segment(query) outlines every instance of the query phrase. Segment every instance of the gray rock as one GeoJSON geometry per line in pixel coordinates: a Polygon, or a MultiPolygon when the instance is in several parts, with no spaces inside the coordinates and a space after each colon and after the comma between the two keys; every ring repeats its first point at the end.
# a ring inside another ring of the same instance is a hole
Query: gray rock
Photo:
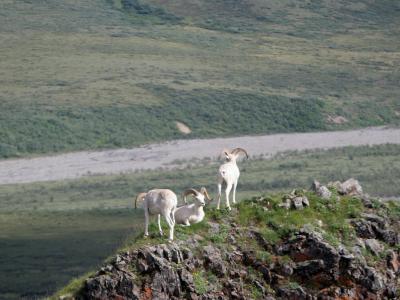
{"type": "Polygon", "coordinates": [[[346,182],[341,183],[338,189],[338,192],[343,195],[353,195],[353,196],[357,195],[361,196],[363,193],[363,192],[362,188],[357,179],[351,178],[345,181],[346,182]]]}
{"type": "Polygon", "coordinates": [[[319,181],[315,180],[314,180],[312,184],[311,189],[311,191],[312,189],[315,193],[321,185],[319,181]]]}
{"type": "Polygon", "coordinates": [[[330,199],[332,195],[332,192],[325,186],[321,186],[317,191],[317,195],[324,199],[330,199]]]}
{"type": "Polygon", "coordinates": [[[302,287],[290,288],[292,287],[280,287],[282,288],[278,288],[277,295],[279,297],[283,299],[307,299],[307,294],[302,287]]]}
{"type": "Polygon", "coordinates": [[[400,269],[400,257],[397,253],[392,250],[388,250],[390,251],[387,251],[386,260],[388,268],[389,268],[395,272],[396,274],[400,269]]]}
{"type": "Polygon", "coordinates": [[[296,210],[300,210],[304,208],[303,205],[303,197],[299,196],[301,197],[296,197],[292,199],[292,202],[293,206],[296,210]]]}
{"type": "Polygon", "coordinates": [[[282,275],[287,276],[291,276],[293,274],[294,270],[292,266],[289,264],[287,263],[282,266],[282,275]]]}
{"type": "Polygon", "coordinates": [[[361,280],[361,283],[369,290],[374,292],[382,290],[384,287],[384,281],[382,277],[374,268],[366,266],[364,269],[364,275],[361,280]]]}
{"type": "Polygon", "coordinates": [[[304,207],[306,207],[310,206],[310,204],[308,198],[305,196],[303,196],[302,199],[302,203],[304,207]]]}
{"type": "Polygon", "coordinates": [[[367,249],[371,251],[375,256],[379,256],[382,252],[384,249],[384,247],[380,244],[378,240],[374,239],[368,239],[364,241],[367,249]]]}
{"type": "Polygon", "coordinates": [[[399,244],[400,242],[400,233],[397,232],[389,229],[387,230],[383,230],[375,226],[374,228],[377,238],[385,242],[391,246],[395,246],[399,244]]]}
{"type": "Polygon", "coordinates": [[[369,195],[367,194],[363,194],[361,197],[361,199],[363,203],[363,205],[367,208],[373,208],[373,204],[371,200],[369,195]]]}
{"type": "Polygon", "coordinates": [[[225,264],[223,260],[219,249],[211,245],[208,245],[203,248],[203,255],[206,266],[211,269],[212,272],[221,277],[227,272],[227,269],[225,264]]]}
{"type": "Polygon", "coordinates": [[[330,199],[330,198],[332,194],[330,190],[325,186],[320,184],[318,181],[314,180],[314,181],[311,188],[317,195],[324,199],[330,199]]]}
{"type": "Polygon", "coordinates": [[[100,275],[94,278],[90,278],[86,280],[84,289],[83,294],[85,298],[92,299],[108,299],[115,298],[119,295],[125,295],[130,299],[139,299],[139,289],[133,282],[133,278],[131,275],[124,272],[119,272],[114,275],[100,275]]]}
{"type": "Polygon", "coordinates": [[[362,212],[361,217],[368,221],[376,223],[381,229],[385,229],[388,225],[387,221],[383,218],[375,214],[367,213],[363,213],[362,212]]]}
{"type": "MultiPolygon", "coordinates": [[[[313,232],[301,231],[296,236],[276,248],[279,255],[288,255],[295,260],[303,260],[313,261],[310,267],[315,267],[314,270],[319,268],[322,265],[321,260],[323,263],[323,268],[319,270],[320,272],[320,284],[328,286],[339,277],[339,264],[340,256],[336,249],[323,240],[322,236],[313,232]]],[[[309,270],[306,267],[305,270],[309,270]]]]}
{"type": "Polygon", "coordinates": [[[298,276],[299,276],[303,279],[309,279],[315,275],[321,272],[325,269],[325,265],[323,260],[321,259],[318,259],[314,260],[308,260],[303,262],[297,263],[294,269],[294,273],[298,276]]]}
{"type": "Polygon", "coordinates": [[[358,237],[365,238],[376,238],[376,235],[372,225],[371,222],[368,221],[363,219],[360,219],[356,220],[352,220],[351,223],[355,229],[358,237]]]}

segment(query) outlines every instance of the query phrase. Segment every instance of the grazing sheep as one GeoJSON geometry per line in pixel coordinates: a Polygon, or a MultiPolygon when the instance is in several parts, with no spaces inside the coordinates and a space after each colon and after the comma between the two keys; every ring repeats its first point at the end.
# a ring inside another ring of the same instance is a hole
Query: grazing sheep
{"type": "Polygon", "coordinates": [[[201,222],[204,218],[205,214],[203,208],[206,204],[205,199],[209,201],[208,202],[212,201],[209,196],[206,188],[202,187],[200,192],[194,189],[189,189],[185,191],[183,195],[185,204],[187,195],[193,195],[195,199],[194,203],[190,204],[187,204],[177,208],[175,211],[175,219],[177,224],[180,224],[185,226],[189,226],[193,224],[201,222]]]}
{"type": "Polygon", "coordinates": [[[226,196],[226,205],[229,211],[231,209],[229,199],[229,195],[233,186],[233,203],[236,203],[236,189],[240,173],[239,169],[237,165],[236,161],[240,153],[244,153],[248,159],[248,155],[245,149],[240,148],[236,148],[231,151],[224,151],[226,158],[227,162],[220,166],[218,174],[218,196],[217,209],[220,209],[220,205],[222,184],[224,181],[226,184],[226,188],[225,192],[226,196]]]}
{"type": "Polygon", "coordinates": [[[177,197],[175,193],[168,189],[155,189],[145,193],[140,193],[137,197],[135,201],[135,209],[137,206],[137,200],[143,200],[143,205],[145,216],[145,237],[148,236],[149,215],[157,215],[158,219],[159,232],[162,236],[163,233],[160,222],[160,216],[162,215],[165,219],[169,227],[169,241],[173,241],[174,233],[175,219],[174,212],[177,206],[177,197]]]}

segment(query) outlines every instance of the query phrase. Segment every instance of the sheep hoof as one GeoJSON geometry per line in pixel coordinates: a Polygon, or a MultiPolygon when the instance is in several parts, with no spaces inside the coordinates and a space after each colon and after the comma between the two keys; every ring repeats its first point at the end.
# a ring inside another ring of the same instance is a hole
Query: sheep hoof
{"type": "Polygon", "coordinates": [[[163,232],[161,231],[159,232],[160,236],[163,236],[163,232]]]}
{"type": "Polygon", "coordinates": [[[231,211],[231,207],[229,207],[231,206],[227,207],[228,211],[231,211]]]}

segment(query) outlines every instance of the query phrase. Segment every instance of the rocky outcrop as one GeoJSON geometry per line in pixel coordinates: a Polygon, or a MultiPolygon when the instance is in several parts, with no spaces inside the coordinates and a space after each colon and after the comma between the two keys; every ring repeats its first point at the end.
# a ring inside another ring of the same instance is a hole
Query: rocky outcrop
{"type": "Polygon", "coordinates": [[[318,181],[314,180],[314,181],[311,188],[315,193],[323,199],[330,199],[332,195],[332,193],[326,186],[322,185],[318,181]]]}
{"type": "Polygon", "coordinates": [[[280,204],[280,207],[287,209],[294,208],[292,209],[300,210],[304,208],[309,206],[310,204],[308,199],[301,191],[293,190],[292,192],[284,197],[283,200],[282,204],[280,204]]]}
{"type": "MultiPolygon", "coordinates": [[[[251,209],[252,215],[259,213],[266,214],[256,222],[264,222],[241,227],[237,209],[228,214],[218,213],[218,217],[207,222],[203,231],[190,234],[174,243],[142,246],[118,255],[93,275],[85,280],[83,287],[72,298],[81,299],[192,299],[200,300],[213,299],[327,299],[397,299],[399,295],[398,287],[400,282],[399,221],[387,217],[388,208],[382,204],[379,210],[364,205],[363,212],[349,214],[349,219],[345,220],[351,239],[350,245],[327,238],[326,231],[329,219],[315,220],[279,236],[279,241],[269,239],[271,232],[278,231],[282,225],[268,218],[274,209],[280,214],[297,216],[310,213],[313,208],[335,211],[340,203],[330,196],[307,208],[310,204],[306,194],[314,201],[315,197],[301,190],[296,190],[283,197],[283,204],[278,197],[273,204],[268,196],[250,200],[247,208],[251,209]],[[307,209],[300,212],[282,210],[282,207],[290,209],[307,209]]],[[[352,204],[361,207],[356,201],[363,201],[358,194],[356,198],[350,197],[352,204]]],[[[63,299],[71,298],[64,294],[63,299]]]]}
{"type": "Polygon", "coordinates": [[[351,178],[343,182],[337,181],[328,183],[328,187],[335,188],[339,194],[344,195],[356,196],[360,196],[363,195],[363,191],[359,181],[353,178],[351,178]]]}
{"type": "Polygon", "coordinates": [[[121,254],[91,277],[86,280],[84,287],[77,298],[86,299],[251,299],[243,288],[243,284],[253,286],[264,299],[396,299],[396,283],[399,279],[399,252],[389,251],[386,258],[386,264],[391,273],[386,274],[368,265],[343,247],[333,247],[318,233],[307,230],[300,230],[291,238],[286,239],[274,247],[261,238],[261,234],[253,230],[250,234],[263,247],[271,249],[277,258],[287,256],[293,260],[286,262],[276,260],[267,262],[257,256],[256,252],[247,250],[242,246],[233,246],[234,251],[229,252],[210,244],[193,248],[185,247],[184,243],[152,246],[146,246],[134,251],[121,254]],[[217,278],[217,282],[207,282],[209,288],[205,291],[199,290],[195,275],[210,272],[217,278]],[[252,274],[254,269],[259,276],[252,274]],[[297,286],[290,283],[295,281],[297,286]]]}

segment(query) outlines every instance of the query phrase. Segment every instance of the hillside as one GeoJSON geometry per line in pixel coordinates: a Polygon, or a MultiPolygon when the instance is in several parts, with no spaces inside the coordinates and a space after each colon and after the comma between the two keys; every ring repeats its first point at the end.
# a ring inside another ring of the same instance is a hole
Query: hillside
{"type": "Polygon", "coordinates": [[[399,83],[400,43],[399,35],[400,7],[397,1],[384,0],[334,1],[298,1],[220,0],[216,1],[106,0],[35,0],[8,0],[0,2],[0,158],[88,149],[121,147],[186,137],[176,127],[177,120],[192,129],[188,137],[211,137],[232,135],[339,129],[388,124],[400,124],[399,83]]]}
{"type": "MultiPolygon", "coordinates": [[[[296,190],[291,193],[256,197],[237,204],[232,212],[207,208],[207,220],[190,227],[176,227],[176,242],[164,245],[165,239],[155,235],[148,239],[138,238],[131,241],[100,269],[73,281],[53,298],[68,299],[104,299],[108,298],[129,299],[315,299],[384,299],[398,299],[400,284],[400,234],[400,205],[393,202],[382,202],[363,194],[360,186],[349,181],[341,184],[335,183],[328,189],[317,184],[310,191],[296,190]]],[[[157,232],[155,225],[151,231],[157,232]]]]}

